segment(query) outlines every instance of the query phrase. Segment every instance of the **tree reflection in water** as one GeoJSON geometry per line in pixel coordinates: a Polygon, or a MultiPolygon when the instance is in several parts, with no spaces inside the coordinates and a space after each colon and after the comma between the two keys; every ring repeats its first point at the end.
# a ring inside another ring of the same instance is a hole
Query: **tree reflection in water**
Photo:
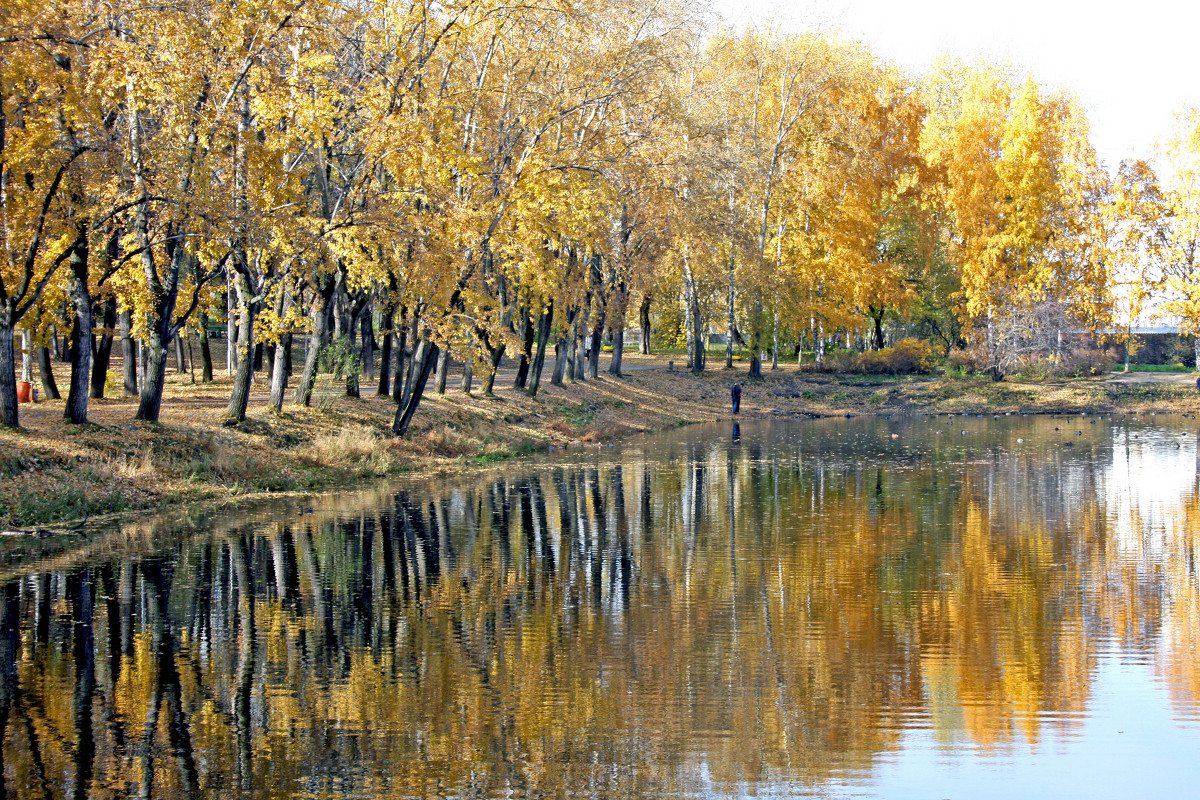
{"type": "MultiPolygon", "coordinates": [[[[1120,425],[1085,425],[1068,450],[1046,420],[954,422],[953,437],[944,421],[860,421],[797,426],[745,426],[746,434],[701,440],[685,435],[589,462],[514,469],[472,482],[429,482],[292,517],[221,523],[202,534],[167,536],[158,551],[28,571],[0,585],[0,716],[3,794],[14,797],[528,796],[685,795],[764,781],[801,790],[866,775],[912,728],[929,727],[944,742],[981,749],[1008,748],[1081,725],[1098,659],[1110,649],[1155,654],[1180,719],[1198,716],[1195,441],[1179,457],[1193,459],[1190,487],[1168,504],[1142,508],[1138,486],[1114,477],[1136,457],[1120,425]]],[[[1156,444],[1149,435],[1137,446],[1148,459],[1156,444]]]]}

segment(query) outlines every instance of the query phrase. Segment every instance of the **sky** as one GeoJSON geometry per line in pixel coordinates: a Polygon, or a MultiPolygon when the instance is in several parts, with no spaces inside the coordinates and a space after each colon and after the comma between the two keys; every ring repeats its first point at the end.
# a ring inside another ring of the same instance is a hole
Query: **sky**
{"type": "Polygon", "coordinates": [[[1088,110],[1094,147],[1111,171],[1124,157],[1154,158],[1156,144],[1169,138],[1174,114],[1189,106],[1200,107],[1200,4],[1190,0],[1139,0],[1135,2],[1039,0],[981,3],[965,0],[809,0],[784,4],[776,0],[715,0],[717,10],[736,24],[762,23],[775,18],[783,28],[835,30],[866,43],[875,54],[915,75],[923,73],[940,54],[1012,64],[1020,73],[1030,73],[1044,88],[1068,88],[1088,110]]]}

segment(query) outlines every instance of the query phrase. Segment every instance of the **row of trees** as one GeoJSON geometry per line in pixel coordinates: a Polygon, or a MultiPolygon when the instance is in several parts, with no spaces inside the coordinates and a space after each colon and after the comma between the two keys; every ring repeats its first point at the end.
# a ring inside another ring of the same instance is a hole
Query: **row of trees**
{"type": "MultiPolygon", "coordinates": [[[[737,337],[749,344],[751,375],[761,374],[760,353],[805,344],[820,358],[833,332],[859,331],[881,348],[886,315],[898,313],[947,348],[979,341],[998,373],[1027,340],[1112,324],[1117,264],[1172,263],[1172,287],[1190,299],[1192,250],[1179,247],[1183,206],[1197,207],[1194,188],[1151,210],[1131,194],[1155,183],[1144,164],[1128,165],[1111,181],[1088,144],[1086,120],[1074,101],[985,67],[944,66],[915,84],[855,44],[820,35],[717,31],[684,4],[611,0],[512,7],[485,0],[392,0],[345,6],[318,0],[263,0],[175,5],[15,0],[0,11],[0,215],[5,243],[0,275],[0,424],[18,424],[13,339],[20,330],[32,348],[44,344],[51,329],[69,332],[71,371],[66,417],[83,422],[89,396],[102,396],[115,335],[123,340],[127,387],[138,387],[140,419],[158,419],[168,350],[182,331],[197,331],[207,366],[209,324],[227,319],[235,379],[227,417],[236,424],[246,413],[256,345],[265,347],[272,405],[310,402],[322,347],[332,339],[381,343],[380,390],[397,398],[395,434],[405,433],[436,363],[453,350],[466,361],[465,390],[478,372],[487,391],[504,354],[518,359],[518,386],[536,395],[549,348],[554,351],[552,381],[596,375],[602,337],[614,344],[610,371],[620,374],[625,326],[636,303],[647,347],[653,312],[687,344],[689,368],[704,369],[706,329],[727,329],[726,367],[737,337]],[[310,341],[296,385],[290,388],[292,336],[310,341]]],[[[1195,133],[1179,152],[1200,152],[1195,133]]]]}

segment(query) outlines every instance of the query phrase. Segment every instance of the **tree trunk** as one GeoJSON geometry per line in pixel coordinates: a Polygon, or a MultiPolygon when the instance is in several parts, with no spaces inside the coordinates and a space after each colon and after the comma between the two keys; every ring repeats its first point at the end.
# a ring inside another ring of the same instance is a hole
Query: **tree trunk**
{"type": "Polygon", "coordinates": [[[187,373],[186,360],[184,352],[183,336],[186,335],[182,329],[173,339],[177,373],[182,375],[187,373]]]}
{"type": "Polygon", "coordinates": [[[135,418],[146,421],[157,422],[160,415],[167,357],[167,350],[163,339],[158,330],[151,330],[150,334],[142,345],[143,356],[145,361],[138,410],[135,418]]]}
{"type": "Polygon", "coordinates": [[[460,386],[461,391],[465,394],[470,394],[472,389],[473,377],[473,361],[469,356],[465,361],[463,371],[462,380],[460,386]]]}
{"type": "Polygon", "coordinates": [[[254,367],[255,344],[253,340],[254,300],[248,276],[239,269],[231,273],[237,295],[238,327],[238,339],[236,349],[236,371],[231,395],[224,422],[225,425],[237,425],[245,419],[254,367]]]}
{"type": "Polygon", "coordinates": [[[735,262],[732,244],[730,242],[730,252],[728,264],[727,310],[727,336],[725,369],[732,369],[733,363],[733,348],[735,329],[735,262]]]}
{"type": "Polygon", "coordinates": [[[541,375],[544,365],[546,346],[550,335],[553,322],[554,306],[553,301],[550,301],[540,317],[538,325],[536,350],[531,367],[531,374],[527,390],[530,397],[536,397],[539,388],[541,375]]]}
{"type": "Polygon", "coordinates": [[[568,351],[567,340],[563,338],[559,338],[555,344],[555,358],[551,381],[552,385],[557,386],[563,386],[563,378],[567,361],[567,353],[568,351]]]}
{"type": "Polygon", "coordinates": [[[578,330],[582,316],[582,310],[576,306],[571,312],[570,321],[566,335],[566,350],[564,370],[564,377],[574,382],[576,373],[576,364],[580,354],[578,347],[579,341],[578,330]]]}
{"type": "Polygon", "coordinates": [[[100,335],[94,346],[91,380],[91,397],[98,399],[103,398],[107,380],[107,376],[110,365],[113,340],[113,332],[116,326],[117,316],[117,305],[115,296],[110,296],[105,300],[103,315],[103,325],[105,332],[100,335]]]}
{"type": "Polygon", "coordinates": [[[310,336],[310,345],[306,354],[303,372],[294,397],[295,402],[306,407],[309,406],[317,372],[317,365],[321,342],[327,329],[331,301],[336,283],[336,277],[328,274],[316,294],[311,309],[313,316],[313,330],[310,336]]]}
{"type": "Polygon", "coordinates": [[[750,322],[750,335],[749,348],[751,353],[748,377],[753,378],[762,378],[762,353],[763,333],[762,328],[763,308],[760,290],[755,290],[750,322]]]}
{"type": "Polygon", "coordinates": [[[33,356],[33,339],[32,332],[27,328],[23,328],[21,336],[22,347],[21,372],[21,380],[27,382],[32,382],[33,356]]]}
{"type": "Polygon", "coordinates": [[[517,370],[513,385],[513,389],[524,389],[527,384],[530,364],[535,336],[535,328],[530,316],[529,307],[521,307],[521,315],[523,336],[522,349],[519,355],[517,370]]]}
{"type": "Polygon", "coordinates": [[[483,379],[483,394],[488,397],[493,396],[494,381],[505,350],[505,345],[502,343],[494,348],[488,347],[489,357],[489,368],[483,379]]]}
{"type": "Polygon", "coordinates": [[[274,366],[276,351],[275,343],[268,343],[260,342],[255,348],[261,350],[261,369],[264,373],[266,377],[268,385],[274,373],[274,366]]]}
{"type": "Polygon", "coordinates": [[[227,374],[232,377],[236,358],[235,349],[237,337],[234,294],[234,289],[227,284],[226,299],[227,320],[226,325],[226,366],[227,374]]]}
{"type": "Polygon", "coordinates": [[[873,350],[882,350],[885,346],[884,334],[882,324],[885,309],[882,306],[868,305],[868,316],[871,318],[873,326],[873,350]]]}
{"type": "Polygon", "coordinates": [[[614,376],[621,377],[622,364],[623,360],[624,326],[622,326],[613,332],[613,347],[608,372],[614,376]]]}
{"type": "Polygon", "coordinates": [[[643,298],[639,308],[639,321],[641,333],[641,340],[639,344],[639,352],[643,355],[649,355],[651,352],[651,344],[650,340],[651,334],[650,311],[651,307],[652,297],[650,293],[646,293],[643,298]]]}
{"type": "Polygon", "coordinates": [[[87,230],[85,226],[79,233],[68,260],[69,290],[73,314],[71,319],[70,342],[71,377],[64,417],[70,423],[81,424],[86,422],[91,373],[93,320],[92,315],[92,302],[89,290],[87,230]]]}
{"type": "Polygon", "coordinates": [[[125,396],[136,396],[138,392],[138,353],[131,333],[132,325],[132,315],[130,309],[121,312],[119,319],[123,364],[123,389],[125,396]]]}
{"type": "Polygon", "coordinates": [[[209,319],[206,312],[202,310],[199,313],[199,332],[200,348],[202,360],[202,370],[201,383],[211,383],[213,380],[213,363],[208,328],[209,319]]]}
{"type": "MultiPolygon", "coordinates": [[[[290,348],[289,333],[281,335],[274,347],[274,356],[272,360],[270,375],[270,390],[269,405],[278,413],[282,411],[282,406],[286,392],[289,375],[287,352],[290,348]]],[[[281,318],[285,317],[293,304],[292,294],[286,290],[281,293],[282,297],[277,312],[281,318]]]]}
{"type": "Polygon", "coordinates": [[[14,326],[6,319],[0,322],[0,425],[12,428],[18,427],[18,406],[17,399],[14,344],[14,326]]]}
{"type": "Polygon", "coordinates": [[[590,349],[588,353],[588,371],[592,379],[598,379],[598,374],[603,332],[606,314],[606,307],[602,304],[598,310],[597,317],[591,331],[590,349]]]}
{"type": "Polygon", "coordinates": [[[287,336],[280,336],[280,340],[275,346],[275,354],[271,374],[270,404],[277,413],[281,412],[283,403],[287,388],[288,378],[286,353],[287,343],[287,336]]]}
{"type": "Polygon", "coordinates": [[[407,345],[409,329],[407,309],[403,305],[400,309],[400,322],[396,329],[395,355],[393,368],[394,372],[392,382],[392,400],[399,405],[403,397],[407,362],[407,345]]]}
{"type": "Polygon", "coordinates": [[[437,394],[444,395],[446,391],[447,378],[450,362],[450,353],[449,348],[443,348],[440,353],[438,361],[437,372],[437,378],[435,384],[435,390],[437,394]]]}
{"type": "Polygon", "coordinates": [[[393,343],[393,333],[389,326],[384,334],[380,354],[380,366],[378,386],[376,396],[387,396],[391,378],[391,366],[393,343]]]}
{"type": "Polygon", "coordinates": [[[778,357],[779,349],[779,330],[780,316],[777,309],[773,316],[773,337],[771,367],[772,371],[779,370],[779,361],[778,357]]]}
{"type": "Polygon", "coordinates": [[[361,344],[361,364],[364,377],[368,381],[373,381],[375,376],[374,353],[375,340],[373,330],[373,313],[372,304],[368,301],[360,312],[361,344]]]}
{"type": "Polygon", "coordinates": [[[398,406],[393,425],[393,434],[398,437],[404,436],[409,428],[413,416],[422,398],[426,384],[439,350],[438,346],[423,336],[413,355],[412,375],[402,401],[398,406]]]}
{"type": "Polygon", "coordinates": [[[49,346],[37,347],[37,359],[41,382],[44,390],[46,399],[55,400],[62,399],[57,386],[52,367],[53,360],[49,346]]]}
{"type": "Polygon", "coordinates": [[[145,342],[139,339],[137,342],[138,352],[138,374],[139,378],[138,389],[139,396],[144,389],[145,379],[148,368],[148,361],[149,353],[145,342]]]}

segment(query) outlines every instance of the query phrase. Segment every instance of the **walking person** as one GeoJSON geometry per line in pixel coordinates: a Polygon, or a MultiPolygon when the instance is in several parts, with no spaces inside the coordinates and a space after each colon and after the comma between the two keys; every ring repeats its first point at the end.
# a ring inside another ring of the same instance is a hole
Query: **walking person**
{"type": "Polygon", "coordinates": [[[731,388],[731,397],[733,414],[737,414],[739,413],[742,390],[739,384],[735,383],[731,388]]]}

